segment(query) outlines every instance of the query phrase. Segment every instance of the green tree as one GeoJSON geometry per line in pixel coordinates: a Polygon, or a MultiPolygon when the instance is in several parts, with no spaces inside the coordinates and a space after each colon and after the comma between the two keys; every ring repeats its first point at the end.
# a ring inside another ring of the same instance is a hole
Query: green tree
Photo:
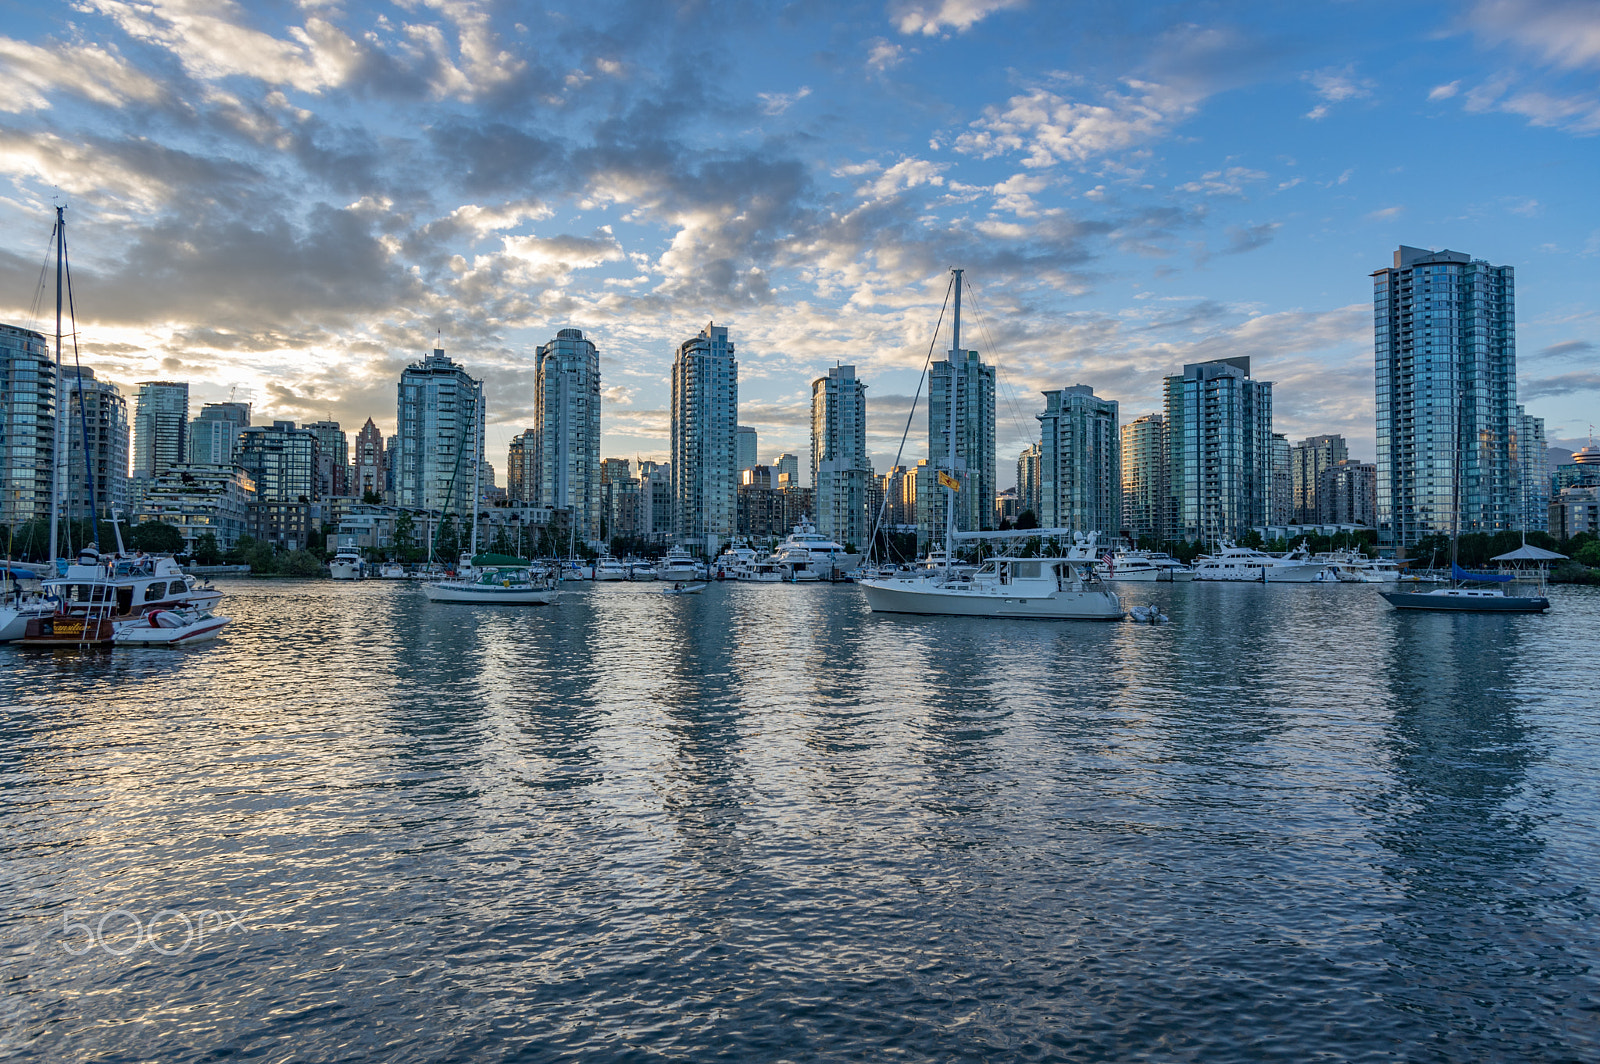
{"type": "Polygon", "coordinates": [[[313,552],[306,550],[296,550],[285,553],[277,562],[278,571],[285,575],[306,577],[322,575],[323,563],[313,552]]]}
{"type": "Polygon", "coordinates": [[[1022,511],[1019,515],[1014,525],[1015,530],[1028,530],[1040,528],[1039,520],[1036,514],[1032,509],[1022,511]]]}
{"type": "Polygon", "coordinates": [[[507,555],[516,555],[517,547],[512,538],[509,529],[504,526],[499,526],[490,548],[492,552],[507,555]]]}
{"type": "Polygon", "coordinates": [[[434,540],[434,553],[437,558],[449,563],[454,563],[461,550],[461,542],[459,530],[455,515],[446,513],[438,528],[434,540]]]}
{"type": "Polygon", "coordinates": [[[362,503],[370,505],[382,505],[382,495],[372,491],[364,491],[361,499],[362,503]]]}
{"type": "Polygon", "coordinates": [[[218,542],[214,533],[207,531],[197,538],[193,552],[194,562],[199,565],[208,566],[221,564],[222,554],[218,542]]]}
{"type": "Polygon", "coordinates": [[[401,511],[396,520],[393,537],[393,544],[399,559],[404,561],[409,560],[414,546],[416,533],[414,517],[407,511],[401,511]]]}
{"type": "Polygon", "coordinates": [[[183,551],[185,544],[181,532],[174,526],[158,521],[145,521],[134,528],[130,535],[130,546],[135,549],[151,553],[175,554],[183,551]]]}
{"type": "Polygon", "coordinates": [[[1591,540],[1581,546],[1573,556],[1573,560],[1590,568],[1600,568],[1600,541],[1591,540]]]}

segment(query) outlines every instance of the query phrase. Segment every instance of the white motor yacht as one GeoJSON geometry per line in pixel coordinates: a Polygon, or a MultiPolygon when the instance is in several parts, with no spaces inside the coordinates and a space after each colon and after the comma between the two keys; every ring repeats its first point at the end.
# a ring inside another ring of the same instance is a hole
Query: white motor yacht
{"type": "Polygon", "coordinates": [[[1160,552],[1121,549],[1101,557],[1096,563],[1096,571],[1103,579],[1136,582],[1181,582],[1193,580],[1195,575],[1194,570],[1169,555],[1160,552]]]}
{"type": "Polygon", "coordinates": [[[593,581],[622,581],[628,579],[629,570],[611,554],[607,553],[599,556],[593,566],[593,581]]]}
{"type": "Polygon", "coordinates": [[[358,580],[363,578],[363,560],[360,550],[351,544],[339,547],[329,564],[330,578],[338,580],[358,580]]]}
{"type": "Polygon", "coordinates": [[[627,579],[631,581],[652,581],[657,579],[655,568],[649,562],[634,562],[627,565],[627,579]]]}
{"type": "Polygon", "coordinates": [[[4,568],[4,590],[0,594],[0,643],[16,640],[24,636],[29,619],[45,617],[55,613],[57,604],[54,599],[47,597],[40,586],[34,583],[41,578],[32,570],[11,566],[4,568]],[[22,581],[28,581],[30,586],[25,588],[22,581]]]}
{"type": "Polygon", "coordinates": [[[789,546],[779,550],[772,559],[785,581],[794,583],[819,581],[826,574],[831,573],[832,558],[824,556],[819,558],[804,548],[789,546]]]}
{"type": "Polygon", "coordinates": [[[101,646],[113,644],[116,624],[140,620],[149,610],[207,610],[222,597],[214,588],[198,586],[193,577],[186,576],[172,556],[148,556],[142,553],[103,555],[91,547],[81,552],[74,563],[67,565],[65,575],[43,581],[43,592],[54,600],[55,608],[49,615],[30,617],[18,642],[32,646],[101,646]]]}
{"type": "Polygon", "coordinates": [[[1302,545],[1282,555],[1271,554],[1251,548],[1241,547],[1224,538],[1217,553],[1196,558],[1193,568],[1195,581],[1288,583],[1307,583],[1316,581],[1326,566],[1313,560],[1302,545]]]}
{"type": "Polygon", "coordinates": [[[829,578],[832,573],[843,574],[854,570],[861,562],[861,555],[851,552],[844,546],[819,533],[808,517],[802,515],[800,521],[775,551],[774,556],[780,558],[788,551],[800,550],[809,553],[808,568],[820,578],[829,578]]]}
{"type": "Polygon", "coordinates": [[[1014,618],[1120,620],[1125,615],[1119,597],[1103,585],[1090,562],[1059,558],[1021,558],[1002,556],[988,560],[975,574],[942,576],[927,580],[908,573],[905,578],[859,580],[871,610],[882,612],[1014,618]]]}
{"type": "Polygon", "coordinates": [[[656,579],[678,581],[693,580],[699,576],[700,568],[694,557],[681,547],[671,547],[655,568],[656,579]]]}

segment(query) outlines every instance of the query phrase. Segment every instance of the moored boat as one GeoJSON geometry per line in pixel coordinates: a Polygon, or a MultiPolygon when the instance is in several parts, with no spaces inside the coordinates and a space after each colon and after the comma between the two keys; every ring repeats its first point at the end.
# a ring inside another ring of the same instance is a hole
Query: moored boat
{"type": "Polygon", "coordinates": [[[424,583],[423,592],[432,602],[508,605],[546,605],[556,601],[560,591],[554,581],[544,574],[534,572],[525,560],[490,555],[473,558],[470,575],[424,583]]]}

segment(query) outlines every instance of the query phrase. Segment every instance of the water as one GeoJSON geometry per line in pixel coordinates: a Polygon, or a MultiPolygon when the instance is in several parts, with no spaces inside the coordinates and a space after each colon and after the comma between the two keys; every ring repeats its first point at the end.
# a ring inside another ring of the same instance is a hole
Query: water
{"type": "Polygon", "coordinates": [[[226,584],[234,626],[211,647],[49,655],[1,647],[0,1057],[57,1061],[952,1060],[1600,1060],[1596,707],[1593,648],[1600,594],[1556,588],[1548,617],[1396,615],[1369,588],[1123,585],[1131,601],[1164,603],[1171,626],[873,616],[852,586],[731,585],[673,598],[646,584],[584,587],[553,608],[447,607],[397,583],[241,581],[226,584]]]}

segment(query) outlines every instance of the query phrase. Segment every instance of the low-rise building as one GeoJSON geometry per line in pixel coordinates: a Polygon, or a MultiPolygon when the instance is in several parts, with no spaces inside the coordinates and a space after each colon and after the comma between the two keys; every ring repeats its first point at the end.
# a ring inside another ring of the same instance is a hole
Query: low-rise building
{"type": "Polygon", "coordinates": [[[1600,533],[1600,487],[1563,487],[1548,506],[1549,533],[1559,539],[1568,539],[1580,532],[1600,533]]]}
{"type": "Polygon", "coordinates": [[[249,474],[240,468],[205,464],[180,464],[170,466],[157,477],[140,479],[140,491],[131,511],[133,524],[156,521],[174,526],[180,531],[189,550],[194,548],[199,537],[210,531],[221,550],[231,549],[242,536],[250,534],[250,509],[256,502],[256,486],[249,474]]]}

